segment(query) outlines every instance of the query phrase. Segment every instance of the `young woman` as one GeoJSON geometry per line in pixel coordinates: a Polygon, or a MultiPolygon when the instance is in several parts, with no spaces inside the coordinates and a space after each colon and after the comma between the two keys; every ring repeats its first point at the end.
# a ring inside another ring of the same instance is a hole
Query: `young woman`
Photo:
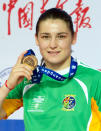
{"type": "Polygon", "coordinates": [[[60,9],[53,8],[48,10],[40,16],[36,26],[36,35],[35,33],[36,44],[39,46],[40,52],[43,58],[43,65],[38,69],[42,72],[37,79],[40,78],[38,82],[31,80],[33,74],[33,78],[35,78],[32,70],[26,65],[21,63],[22,60],[27,51],[20,55],[16,64],[13,68],[11,73],[8,79],[2,88],[0,88],[0,104],[1,102],[0,111],[1,111],[0,115],[1,119],[3,118],[7,118],[9,115],[22,106],[24,107],[24,116],[25,130],[28,131],[61,131],[89,131],[87,130],[94,131],[101,131],[101,123],[100,119],[101,111],[101,74],[99,71],[92,69],[86,65],[82,63],[75,60],[71,55],[71,50],[72,45],[76,43],[76,35],[73,29],[73,25],[71,17],[64,11],[60,9]],[[97,112],[99,116],[99,120],[95,112],[94,117],[92,117],[91,102],[92,100],[97,103],[98,108],[99,108],[97,112]],[[97,127],[94,128],[94,122],[97,122],[97,127]]]}

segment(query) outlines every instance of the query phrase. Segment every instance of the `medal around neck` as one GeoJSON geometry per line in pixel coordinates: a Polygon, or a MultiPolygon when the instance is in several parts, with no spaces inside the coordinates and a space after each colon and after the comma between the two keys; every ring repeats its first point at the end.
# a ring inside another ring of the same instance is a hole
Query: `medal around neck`
{"type": "Polygon", "coordinates": [[[24,56],[21,63],[26,65],[30,68],[32,69],[30,70],[33,70],[37,67],[38,61],[36,57],[33,55],[32,54],[24,56]]]}
{"type": "Polygon", "coordinates": [[[22,59],[22,63],[25,64],[30,67],[33,71],[32,80],[31,79],[32,83],[40,83],[40,81],[42,77],[43,73],[44,74],[58,81],[64,81],[64,80],[69,78],[70,80],[73,76],[74,77],[75,74],[77,70],[77,66],[78,64],[76,59],[74,59],[71,55],[71,61],[69,75],[66,77],[65,77],[58,73],[50,69],[46,68],[45,69],[45,64],[44,64],[41,66],[37,65],[38,63],[37,58],[36,60],[35,54],[32,49],[29,49],[27,53],[25,55],[24,53],[24,58],[22,59]]]}

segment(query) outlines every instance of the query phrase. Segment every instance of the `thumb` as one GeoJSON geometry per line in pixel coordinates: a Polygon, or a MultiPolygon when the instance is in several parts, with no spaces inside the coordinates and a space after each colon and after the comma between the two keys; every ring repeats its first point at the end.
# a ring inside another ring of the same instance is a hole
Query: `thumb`
{"type": "Polygon", "coordinates": [[[23,59],[25,53],[26,55],[27,51],[28,50],[25,51],[19,56],[17,61],[16,64],[17,66],[17,64],[21,64],[22,59],[23,59]]]}

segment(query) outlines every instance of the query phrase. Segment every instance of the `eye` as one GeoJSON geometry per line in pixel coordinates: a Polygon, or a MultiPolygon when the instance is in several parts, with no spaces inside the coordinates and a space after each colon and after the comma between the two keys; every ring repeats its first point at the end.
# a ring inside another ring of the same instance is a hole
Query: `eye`
{"type": "Polygon", "coordinates": [[[45,39],[49,39],[51,37],[47,35],[45,35],[40,38],[45,39]]]}
{"type": "Polygon", "coordinates": [[[57,37],[60,39],[63,39],[67,36],[65,35],[58,35],[57,37]]]}

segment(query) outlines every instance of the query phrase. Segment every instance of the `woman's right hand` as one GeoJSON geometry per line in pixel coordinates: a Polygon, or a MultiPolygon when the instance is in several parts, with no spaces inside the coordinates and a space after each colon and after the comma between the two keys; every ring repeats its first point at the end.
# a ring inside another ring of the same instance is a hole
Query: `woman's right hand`
{"type": "Polygon", "coordinates": [[[18,58],[18,59],[15,65],[12,69],[8,79],[7,82],[7,84],[10,89],[14,89],[15,86],[19,84],[19,83],[23,81],[24,77],[25,77],[29,80],[30,80],[33,72],[27,65],[21,63],[22,58],[23,58],[25,53],[27,53],[27,51],[24,51],[18,58]]]}

